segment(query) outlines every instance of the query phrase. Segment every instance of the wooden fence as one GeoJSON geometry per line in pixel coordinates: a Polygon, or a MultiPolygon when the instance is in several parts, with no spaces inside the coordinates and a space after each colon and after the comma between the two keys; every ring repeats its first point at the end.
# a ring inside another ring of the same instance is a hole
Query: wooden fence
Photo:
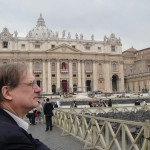
{"type": "Polygon", "coordinates": [[[85,150],[90,149],[95,150],[93,149],[104,150],[149,150],[150,148],[150,127],[149,120],[145,120],[144,122],[131,121],[119,119],[115,119],[110,117],[99,117],[98,114],[109,114],[107,113],[113,114],[122,111],[122,113],[127,112],[137,112],[141,110],[143,111],[141,112],[146,112],[150,111],[148,106],[144,108],[139,106],[140,107],[135,107],[131,108],[127,107],[117,108],[118,107],[106,108],[93,108],[73,109],[75,108],[69,109],[55,109],[54,112],[53,121],[56,126],[62,129],[62,136],[69,135],[73,136],[84,142],[85,144],[83,149],[85,150]]]}

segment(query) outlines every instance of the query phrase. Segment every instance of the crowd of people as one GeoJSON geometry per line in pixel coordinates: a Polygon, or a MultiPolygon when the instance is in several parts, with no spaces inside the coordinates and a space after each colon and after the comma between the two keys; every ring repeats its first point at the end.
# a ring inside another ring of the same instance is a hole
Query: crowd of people
{"type": "Polygon", "coordinates": [[[51,132],[52,130],[52,122],[53,110],[55,108],[53,107],[58,108],[57,102],[56,104],[55,102],[54,106],[53,105],[48,97],[47,99],[46,97],[46,102],[42,105],[40,101],[38,101],[38,106],[27,113],[26,117],[28,118],[31,125],[36,125],[38,123],[44,123],[46,124],[46,128],[45,131],[48,131],[50,129],[51,132]]]}
{"type": "Polygon", "coordinates": [[[29,118],[29,121],[31,125],[35,125],[36,123],[40,123],[44,122],[44,118],[43,107],[40,101],[38,101],[39,106],[38,104],[38,106],[27,113],[26,117],[29,118]]]}
{"type": "Polygon", "coordinates": [[[101,99],[97,102],[99,103],[95,102],[89,101],[89,106],[92,107],[108,107],[106,106],[111,107],[112,107],[112,100],[110,98],[107,103],[105,100],[101,99]]]}
{"type": "Polygon", "coordinates": [[[141,100],[136,100],[135,103],[136,106],[139,105],[143,107],[147,105],[146,101],[143,99],[141,100]]]}

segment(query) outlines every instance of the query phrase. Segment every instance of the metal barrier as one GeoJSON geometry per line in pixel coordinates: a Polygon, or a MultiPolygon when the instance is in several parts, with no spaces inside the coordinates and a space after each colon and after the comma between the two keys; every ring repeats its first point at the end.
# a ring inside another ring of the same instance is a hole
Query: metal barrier
{"type": "MultiPolygon", "coordinates": [[[[124,120],[113,119],[100,117],[96,117],[93,113],[88,113],[86,112],[91,112],[90,108],[88,111],[84,109],[80,110],[80,111],[76,109],[65,110],[61,109],[55,109],[54,112],[53,121],[56,126],[62,129],[62,135],[71,135],[77,138],[85,143],[83,150],[89,149],[108,150],[149,150],[150,148],[150,125],[148,119],[144,122],[136,122],[124,120]]],[[[116,111],[116,108],[110,108],[112,110],[116,111]]],[[[150,108],[147,107],[145,110],[150,108]]],[[[104,108],[104,109],[108,109],[109,108],[104,108]]],[[[140,109],[136,109],[134,110],[138,110],[140,109]]],[[[130,109],[125,108],[128,110],[130,109]]]]}

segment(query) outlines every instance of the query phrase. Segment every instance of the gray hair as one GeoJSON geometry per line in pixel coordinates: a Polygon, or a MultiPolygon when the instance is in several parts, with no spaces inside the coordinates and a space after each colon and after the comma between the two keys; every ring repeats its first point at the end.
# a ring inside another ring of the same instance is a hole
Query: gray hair
{"type": "Polygon", "coordinates": [[[28,65],[24,63],[7,63],[9,64],[4,64],[0,65],[0,103],[3,100],[2,89],[3,86],[8,86],[12,89],[13,89],[19,85],[21,79],[25,77],[24,76],[28,73],[29,69],[28,65]]]}

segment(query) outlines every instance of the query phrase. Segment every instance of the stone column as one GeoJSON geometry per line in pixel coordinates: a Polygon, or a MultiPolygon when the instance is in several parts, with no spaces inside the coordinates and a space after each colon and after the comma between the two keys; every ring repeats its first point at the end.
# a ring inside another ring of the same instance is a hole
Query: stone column
{"type": "Polygon", "coordinates": [[[15,40],[15,50],[18,50],[18,42],[19,41],[15,40]]]}
{"type": "Polygon", "coordinates": [[[135,85],[135,91],[137,94],[138,90],[138,85],[136,80],[135,85]]]}
{"type": "Polygon", "coordinates": [[[57,87],[56,85],[57,89],[56,90],[60,89],[60,62],[61,61],[57,60],[57,87]]]}
{"type": "Polygon", "coordinates": [[[143,88],[144,90],[143,80],[140,82],[141,89],[141,93],[143,88]]]}
{"type": "Polygon", "coordinates": [[[33,71],[33,64],[32,60],[29,60],[29,68],[32,73],[33,71]]]}
{"type": "Polygon", "coordinates": [[[97,91],[97,82],[98,84],[97,76],[97,72],[96,61],[93,61],[93,91],[97,91]]]}
{"type": "Polygon", "coordinates": [[[31,40],[29,42],[29,50],[32,50],[33,48],[33,46],[31,40]]]}
{"type": "Polygon", "coordinates": [[[147,79],[147,87],[149,93],[150,90],[150,80],[147,79]]]}
{"type": "Polygon", "coordinates": [[[104,82],[105,87],[106,88],[104,88],[106,92],[112,92],[112,83],[111,85],[112,80],[112,76],[110,76],[110,64],[107,60],[104,64],[104,69],[105,67],[104,72],[104,80],[105,84],[104,82]]]}
{"type": "Polygon", "coordinates": [[[78,87],[77,91],[82,91],[81,86],[81,62],[82,61],[78,60],[78,87]]]}
{"type": "Polygon", "coordinates": [[[130,92],[133,92],[133,86],[132,82],[133,81],[129,82],[130,92]]]}
{"type": "Polygon", "coordinates": [[[45,70],[46,72],[45,67],[45,60],[43,60],[43,71],[41,72],[43,72],[42,76],[43,84],[43,92],[46,92],[46,77],[45,70]]]}
{"type": "Polygon", "coordinates": [[[132,80],[131,85],[131,90],[133,93],[133,89],[134,83],[132,80]]]}
{"type": "Polygon", "coordinates": [[[138,92],[140,92],[140,88],[139,90],[140,85],[140,81],[137,81],[137,86],[138,92]]]}
{"type": "Polygon", "coordinates": [[[124,76],[123,71],[124,73],[123,67],[123,63],[120,63],[119,71],[120,75],[120,79],[121,79],[119,82],[119,91],[122,92],[124,91],[124,76]]]}
{"type": "Polygon", "coordinates": [[[49,59],[48,61],[48,92],[51,93],[52,93],[52,89],[51,78],[52,74],[51,73],[51,64],[49,59]]]}
{"type": "Polygon", "coordinates": [[[72,75],[73,77],[72,72],[72,62],[73,61],[69,60],[69,90],[70,88],[72,92],[73,90],[73,80],[72,75]]]}
{"type": "Polygon", "coordinates": [[[82,60],[82,84],[81,88],[82,86],[82,91],[85,92],[86,91],[85,82],[85,67],[84,60],[82,60]]]}

